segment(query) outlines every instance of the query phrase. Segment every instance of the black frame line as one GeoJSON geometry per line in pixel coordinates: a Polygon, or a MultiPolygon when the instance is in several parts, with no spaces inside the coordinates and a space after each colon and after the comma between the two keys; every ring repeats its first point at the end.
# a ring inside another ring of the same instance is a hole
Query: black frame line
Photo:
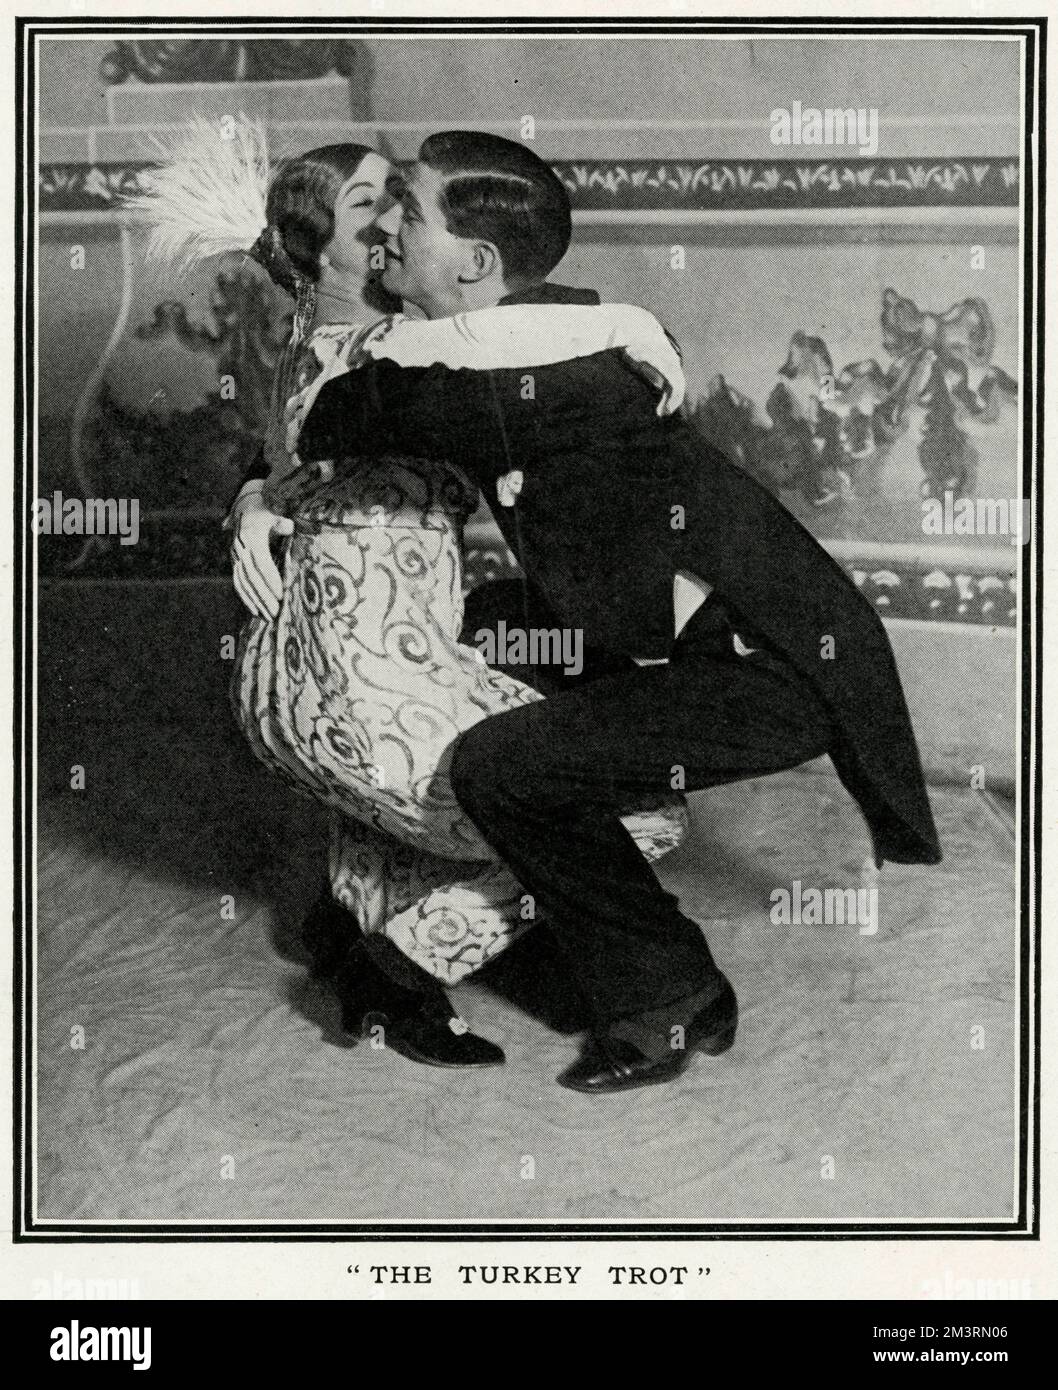
{"type": "Polygon", "coordinates": [[[130,17],[65,20],[20,16],[15,19],[15,237],[14,442],[18,467],[14,482],[14,733],[13,1144],[13,1239],[14,1243],[115,1244],[396,1241],[456,1242],[614,1240],[669,1241],[1038,1240],[1040,1235],[1040,938],[1042,826],[1043,476],[1044,392],[1044,303],[1046,135],[1046,15],[1020,17],[856,20],[769,17],[747,22],[742,16],[673,23],[615,18],[489,20],[438,18],[392,21],[365,18],[255,19],[130,17]],[[385,37],[612,36],[671,38],[816,36],[886,38],[914,34],[961,38],[1014,38],[1023,43],[1025,79],[1023,177],[1023,352],[1022,357],[1023,495],[1032,499],[1031,550],[1027,546],[1020,574],[1021,696],[1019,828],[1020,832],[1018,1137],[1017,1214],[1013,1220],[692,1223],[568,1222],[262,1222],[202,1223],[37,1220],[34,1216],[33,1045],[35,915],[33,898],[35,757],[36,583],[27,501],[36,432],[33,315],[36,302],[37,164],[36,66],[40,39],[135,35],[154,30],[176,37],[217,30],[236,36],[341,32],[385,37]]]}

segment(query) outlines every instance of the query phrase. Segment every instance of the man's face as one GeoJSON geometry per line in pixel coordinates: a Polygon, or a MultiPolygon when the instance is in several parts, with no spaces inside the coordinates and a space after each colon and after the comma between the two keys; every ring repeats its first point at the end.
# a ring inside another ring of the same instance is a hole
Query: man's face
{"type": "Polygon", "coordinates": [[[422,309],[431,318],[445,317],[464,308],[460,294],[461,280],[473,267],[473,242],[453,235],[447,228],[444,215],[438,201],[443,186],[440,172],[418,161],[405,173],[396,175],[389,185],[395,202],[376,222],[385,240],[385,267],[381,282],[387,290],[422,309]]]}

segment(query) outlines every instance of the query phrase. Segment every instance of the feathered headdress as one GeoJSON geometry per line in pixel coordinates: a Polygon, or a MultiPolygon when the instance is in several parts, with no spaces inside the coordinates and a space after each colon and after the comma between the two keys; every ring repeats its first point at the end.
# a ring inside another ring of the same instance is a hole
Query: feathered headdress
{"type": "Polygon", "coordinates": [[[124,206],[150,227],[147,258],[168,260],[184,270],[200,260],[236,250],[248,251],[265,229],[269,167],[265,129],[241,113],[236,121],[212,122],[196,114],[184,135],[168,145],[152,136],[161,156],[160,163],[142,174],[142,191],[123,200],[124,206]]]}

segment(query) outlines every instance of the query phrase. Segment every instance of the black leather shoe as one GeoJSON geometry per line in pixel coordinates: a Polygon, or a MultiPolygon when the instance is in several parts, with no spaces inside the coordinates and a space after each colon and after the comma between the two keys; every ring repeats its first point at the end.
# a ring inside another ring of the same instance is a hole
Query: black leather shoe
{"type": "Polygon", "coordinates": [[[502,1065],[506,1061],[503,1049],[488,1040],[472,1033],[464,1020],[449,1009],[447,1018],[428,1005],[413,1013],[389,1023],[385,1030],[385,1044],[410,1060],[431,1066],[451,1069],[480,1068],[502,1065]]]}
{"type": "Polygon", "coordinates": [[[363,1034],[364,1019],[368,1016],[378,1016],[388,1023],[412,1014],[427,1005],[444,1018],[452,1015],[447,997],[439,983],[424,972],[418,988],[412,988],[393,977],[371,954],[367,938],[359,933],[353,940],[339,966],[332,972],[330,983],[338,999],[341,1010],[341,1029],[348,1039],[359,1038],[363,1034]]]}
{"type": "Polygon", "coordinates": [[[647,1057],[631,1042],[610,1036],[601,1036],[593,1039],[584,1055],[556,1079],[561,1086],[587,1094],[607,1094],[672,1081],[688,1067],[693,1052],[697,1050],[712,1056],[719,1055],[732,1047],[737,1029],[737,998],[726,978],[721,993],[695,1016],[687,1027],[684,1047],[659,1060],[647,1057]]]}
{"type": "Polygon", "coordinates": [[[477,1068],[504,1064],[505,1056],[501,1048],[470,1031],[467,1024],[455,1013],[439,984],[427,994],[409,992],[383,975],[365,952],[354,952],[336,972],[333,983],[341,1008],[341,1030],[347,1041],[356,1041],[368,1035],[373,1024],[382,1025],[384,1045],[415,1062],[446,1068],[477,1068]]]}

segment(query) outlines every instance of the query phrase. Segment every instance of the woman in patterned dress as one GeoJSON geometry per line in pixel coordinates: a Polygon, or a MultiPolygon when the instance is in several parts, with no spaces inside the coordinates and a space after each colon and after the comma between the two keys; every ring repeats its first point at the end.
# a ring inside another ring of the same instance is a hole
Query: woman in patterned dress
{"type": "MultiPolygon", "coordinates": [[[[448,1066],[489,1065],[504,1060],[500,1048],[471,1033],[449,1005],[443,985],[458,983],[531,926],[534,906],[458,806],[445,773],[451,745],[460,731],[483,718],[543,697],[531,687],[485,665],[477,650],[458,641],[463,619],[462,530],[478,499],[465,478],[441,460],[397,458],[370,461],[350,478],[286,495],[283,523],[273,509],[297,463],[284,423],[289,399],[354,364],[380,318],[371,306],[370,249],[390,167],[375,151],[343,144],[318,150],[280,165],[267,196],[268,225],[251,252],[298,302],[293,333],[276,371],[263,463],[269,476],[246,484],[228,520],[235,533],[235,583],[253,613],[242,634],[231,694],[238,722],[258,758],[331,811],[330,891],[307,924],[323,971],[331,966],[347,1032],[356,1034],[370,1013],[386,1017],[388,1043],[417,1060],[448,1066]],[[280,594],[269,595],[254,528],[287,533],[280,594]]],[[[678,844],[683,832],[682,806],[627,817],[626,823],[649,859],[678,844]]],[[[614,326],[609,318],[584,336],[584,312],[565,339],[547,323],[545,357],[597,350],[614,326]]]]}

